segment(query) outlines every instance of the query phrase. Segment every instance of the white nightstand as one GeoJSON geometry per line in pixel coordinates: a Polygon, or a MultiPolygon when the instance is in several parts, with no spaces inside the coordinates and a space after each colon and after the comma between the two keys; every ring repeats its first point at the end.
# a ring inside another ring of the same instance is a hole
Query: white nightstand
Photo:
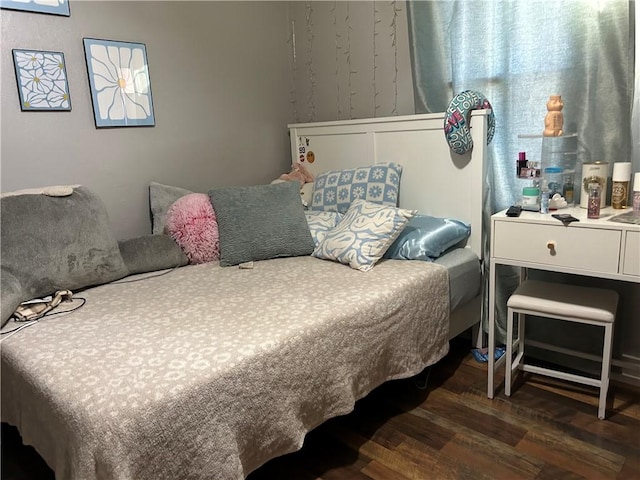
{"type": "MultiPolygon", "coordinates": [[[[591,276],[640,283],[640,225],[613,222],[608,219],[629,210],[615,210],[610,207],[602,209],[600,219],[588,219],[586,209],[575,207],[545,214],[523,211],[519,217],[507,217],[504,210],[491,216],[491,229],[488,325],[489,325],[489,351],[493,352],[495,345],[495,305],[496,265],[500,264],[581,275],[591,276]],[[552,217],[552,213],[569,213],[580,220],[566,226],[560,221],[552,217]]],[[[488,398],[494,398],[494,377],[496,369],[504,363],[504,356],[496,362],[490,353],[488,364],[488,398]]]]}

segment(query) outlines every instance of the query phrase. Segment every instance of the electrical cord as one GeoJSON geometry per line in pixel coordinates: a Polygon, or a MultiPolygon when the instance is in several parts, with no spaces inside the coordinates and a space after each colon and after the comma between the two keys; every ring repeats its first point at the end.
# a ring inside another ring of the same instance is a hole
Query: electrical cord
{"type": "Polygon", "coordinates": [[[57,311],[49,311],[45,313],[39,317],[33,320],[28,321],[24,323],[18,327],[11,330],[7,331],[0,332],[0,335],[3,336],[0,340],[1,342],[9,338],[20,331],[37,323],[41,320],[45,318],[54,316],[59,315],[71,313],[79,309],[85,305],[87,300],[83,297],[72,297],[73,299],[67,303],[71,303],[79,299],[81,303],[67,310],[57,311]]]}
{"type": "Polygon", "coordinates": [[[429,366],[426,372],[426,376],[423,380],[419,378],[414,379],[414,385],[420,390],[426,390],[428,385],[429,378],[432,370],[432,366],[429,366]]]}
{"type": "Polygon", "coordinates": [[[181,265],[177,265],[177,266],[159,273],[155,273],[155,274],[137,278],[126,280],[114,281],[103,285],[116,285],[121,284],[132,283],[153,278],[160,277],[171,273],[181,267],[181,265]]]}
{"type": "Polygon", "coordinates": [[[40,319],[32,321],[28,322],[27,322],[23,324],[19,327],[9,331],[4,332],[0,332],[0,335],[8,335],[10,336],[0,338],[0,342],[1,342],[9,338],[10,338],[11,334],[14,334],[18,332],[39,322],[40,319]]]}
{"type": "MultiPolygon", "coordinates": [[[[20,331],[37,323],[41,320],[48,317],[74,312],[86,304],[86,298],[74,296],[71,301],[72,302],[76,300],[81,300],[81,303],[73,308],[68,310],[58,311],[47,311],[37,318],[27,321],[18,327],[8,331],[0,332],[0,342],[4,341],[20,331]]],[[[181,265],[176,265],[176,266],[163,272],[134,279],[111,282],[104,285],[109,285],[131,283],[166,275],[181,267],[181,265]]]]}

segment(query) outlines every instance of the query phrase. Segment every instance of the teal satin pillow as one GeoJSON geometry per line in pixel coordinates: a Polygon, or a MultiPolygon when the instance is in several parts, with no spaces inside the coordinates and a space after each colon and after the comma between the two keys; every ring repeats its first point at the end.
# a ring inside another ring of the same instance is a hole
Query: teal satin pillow
{"type": "Polygon", "coordinates": [[[393,259],[416,260],[431,261],[439,256],[448,249],[466,240],[470,235],[471,227],[464,222],[450,218],[441,218],[424,215],[416,215],[408,224],[399,236],[385,253],[384,258],[393,259]]]}

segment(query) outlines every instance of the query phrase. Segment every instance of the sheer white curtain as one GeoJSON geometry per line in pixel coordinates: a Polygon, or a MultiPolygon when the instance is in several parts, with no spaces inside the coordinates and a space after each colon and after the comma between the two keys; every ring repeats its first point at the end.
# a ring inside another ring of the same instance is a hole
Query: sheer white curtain
{"type": "MultiPolygon", "coordinates": [[[[523,142],[519,134],[542,134],[549,95],[562,95],[565,133],[578,133],[578,163],[599,160],[611,162],[632,160],[632,111],[634,83],[634,3],[627,0],[581,0],[554,2],[533,0],[491,1],[469,0],[407,2],[416,113],[444,111],[455,93],[469,89],[483,93],[493,105],[496,117],[496,133],[490,149],[492,163],[487,181],[489,195],[485,210],[485,218],[519,200],[523,185],[515,176],[515,163],[519,151],[537,147],[530,142],[523,142]]],[[[501,269],[499,281],[500,290],[504,296],[515,283],[515,272],[511,269],[501,269]]],[[[527,156],[540,160],[540,145],[527,156]]],[[[501,310],[498,314],[504,326],[505,311],[501,310]]],[[[640,171],[639,158],[635,157],[635,170],[640,171]]],[[[504,305],[507,300],[498,298],[498,305],[504,305]]],[[[504,337],[504,328],[499,328],[498,335],[504,337]]]]}

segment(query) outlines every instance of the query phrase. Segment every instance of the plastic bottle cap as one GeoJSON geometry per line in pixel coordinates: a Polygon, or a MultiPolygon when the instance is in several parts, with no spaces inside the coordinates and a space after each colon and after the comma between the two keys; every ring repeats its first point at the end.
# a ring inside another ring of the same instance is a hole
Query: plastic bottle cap
{"type": "Polygon", "coordinates": [[[629,181],[632,171],[631,166],[632,166],[631,162],[615,162],[613,165],[612,181],[620,181],[624,182],[629,181]]]}
{"type": "Polygon", "coordinates": [[[563,171],[564,170],[560,167],[546,167],[544,170],[545,173],[562,173],[563,171]]]}
{"type": "Polygon", "coordinates": [[[539,188],[537,187],[524,187],[523,190],[523,195],[526,196],[538,196],[540,192],[539,188]]]}

